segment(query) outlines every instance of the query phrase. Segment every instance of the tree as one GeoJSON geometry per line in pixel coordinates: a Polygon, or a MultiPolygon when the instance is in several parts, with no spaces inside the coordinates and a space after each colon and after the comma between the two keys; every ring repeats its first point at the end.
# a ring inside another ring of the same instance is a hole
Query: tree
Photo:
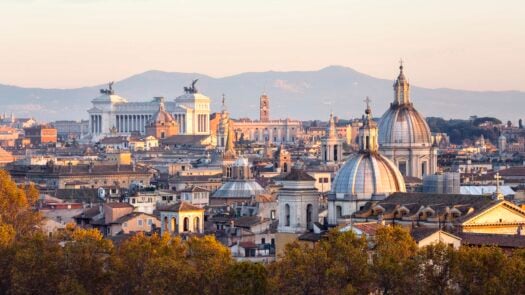
{"type": "Polygon", "coordinates": [[[334,294],[344,291],[347,293],[352,293],[356,292],[363,293],[368,293],[370,290],[370,286],[372,279],[372,275],[368,261],[368,243],[365,237],[357,238],[353,231],[343,232],[336,230],[332,230],[327,234],[327,238],[321,241],[321,247],[325,250],[330,261],[330,265],[327,269],[327,275],[329,283],[329,287],[334,294]]]}
{"type": "Polygon", "coordinates": [[[252,294],[256,295],[258,294],[262,295],[267,293],[267,289],[268,283],[267,279],[268,273],[264,265],[259,263],[245,262],[240,262],[230,265],[232,266],[228,269],[227,280],[227,291],[231,294],[245,294],[247,295],[252,294]]]}
{"type": "Polygon", "coordinates": [[[462,294],[505,294],[505,280],[504,275],[508,267],[509,260],[500,248],[492,247],[462,247],[458,252],[454,266],[453,273],[459,289],[462,294]]]}
{"type": "Polygon", "coordinates": [[[70,283],[69,287],[74,287],[76,291],[82,289],[93,293],[100,294],[108,292],[110,278],[110,274],[105,267],[109,263],[109,258],[113,253],[113,245],[111,241],[104,238],[100,231],[93,229],[87,230],[85,229],[73,228],[69,225],[65,233],[59,239],[65,244],[63,249],[64,253],[63,268],[67,276],[70,283]]]}
{"type": "Polygon", "coordinates": [[[61,268],[61,262],[63,258],[63,253],[62,248],[56,241],[52,240],[40,233],[37,233],[32,236],[22,238],[16,245],[16,252],[13,257],[10,267],[10,287],[8,292],[11,294],[56,294],[59,287],[64,281],[63,271],[61,268]]]}
{"type": "Polygon", "coordinates": [[[454,263],[456,260],[456,252],[454,248],[442,243],[438,243],[427,246],[421,249],[418,254],[418,265],[420,270],[417,287],[420,293],[441,295],[442,294],[455,294],[455,284],[453,274],[454,263]]]}
{"type": "Polygon", "coordinates": [[[325,294],[328,289],[328,283],[327,270],[330,265],[330,261],[324,248],[317,245],[313,247],[295,242],[286,245],[283,257],[278,261],[270,265],[269,271],[271,275],[270,282],[272,289],[270,293],[289,294],[325,294]]]}
{"type": "MultiPolygon", "coordinates": [[[[38,198],[38,190],[32,185],[27,185],[23,187],[18,187],[11,179],[8,173],[4,170],[0,170],[0,225],[4,224],[8,224],[14,231],[17,238],[24,236],[35,231],[41,220],[40,214],[33,209],[38,198]]],[[[6,228],[4,227],[3,231],[5,232],[6,228]]]]}
{"type": "Polygon", "coordinates": [[[415,258],[417,250],[417,246],[407,231],[399,226],[389,226],[378,229],[376,233],[375,240],[376,245],[373,257],[373,269],[375,276],[375,283],[382,294],[398,294],[409,293],[414,286],[413,278],[417,272],[417,264],[415,258]]]}

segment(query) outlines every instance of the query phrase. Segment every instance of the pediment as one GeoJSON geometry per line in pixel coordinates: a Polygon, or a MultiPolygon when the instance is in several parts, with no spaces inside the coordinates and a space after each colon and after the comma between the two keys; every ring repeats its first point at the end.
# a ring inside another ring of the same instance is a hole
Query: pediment
{"type": "Polygon", "coordinates": [[[511,203],[504,201],[484,210],[475,216],[463,222],[463,226],[483,225],[488,224],[498,224],[521,223],[525,224],[525,211],[519,207],[511,203]]]}

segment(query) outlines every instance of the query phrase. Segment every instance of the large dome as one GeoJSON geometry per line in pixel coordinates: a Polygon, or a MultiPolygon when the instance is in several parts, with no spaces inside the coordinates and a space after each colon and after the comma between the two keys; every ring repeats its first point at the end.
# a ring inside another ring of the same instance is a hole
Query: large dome
{"type": "Polygon", "coordinates": [[[337,194],[353,195],[358,197],[387,196],[394,192],[404,192],[406,189],[404,179],[395,165],[387,158],[378,153],[358,153],[346,161],[342,168],[338,172],[332,185],[332,193],[337,194]]]}
{"type": "Polygon", "coordinates": [[[410,145],[431,145],[431,132],[425,120],[411,104],[396,105],[392,104],[390,108],[385,113],[381,118],[378,126],[379,130],[379,142],[380,146],[387,145],[405,144],[410,145]]]}
{"type": "Polygon", "coordinates": [[[223,184],[212,196],[214,198],[249,198],[261,195],[267,193],[262,186],[253,179],[241,181],[237,180],[232,180],[223,184]]]}
{"type": "Polygon", "coordinates": [[[393,86],[394,90],[394,101],[386,112],[382,116],[378,126],[379,130],[378,141],[381,146],[431,146],[431,134],[428,125],[425,120],[417,111],[413,106],[410,97],[410,86],[403,72],[403,66],[401,63],[399,75],[393,86]]]}

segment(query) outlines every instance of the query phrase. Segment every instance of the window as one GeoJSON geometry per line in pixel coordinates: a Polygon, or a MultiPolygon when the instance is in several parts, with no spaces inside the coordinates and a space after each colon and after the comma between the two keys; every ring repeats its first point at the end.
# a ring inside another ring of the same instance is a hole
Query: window
{"type": "Polygon", "coordinates": [[[143,222],[140,218],[138,221],[138,226],[142,227],[143,226],[143,222]]]}
{"type": "Polygon", "coordinates": [[[189,231],[189,219],[190,218],[186,217],[184,219],[183,227],[183,231],[185,232],[189,231]]]}
{"type": "Polygon", "coordinates": [[[127,227],[128,226],[127,222],[124,222],[123,225],[123,227],[127,227]]]}
{"type": "Polygon", "coordinates": [[[312,229],[313,213],[313,206],[310,204],[308,204],[306,210],[306,217],[307,229],[312,229]]]}
{"type": "Polygon", "coordinates": [[[265,238],[262,238],[261,240],[261,244],[265,244],[265,238]]]}
{"type": "Polygon", "coordinates": [[[152,219],[147,219],[147,224],[151,226],[153,222],[152,223],[152,219]]]}
{"type": "Polygon", "coordinates": [[[274,215],[276,215],[276,211],[275,210],[271,210],[270,214],[271,220],[275,220],[276,216],[274,215]]]}
{"type": "Polygon", "coordinates": [[[341,206],[337,206],[336,209],[336,216],[337,218],[341,218],[342,216],[342,208],[341,206]]]}
{"type": "Polygon", "coordinates": [[[290,226],[290,208],[289,204],[286,204],[285,207],[285,226],[290,226]]]}
{"type": "Polygon", "coordinates": [[[407,165],[406,161],[400,161],[398,164],[399,171],[400,171],[403,176],[406,176],[407,174],[407,165]]]}

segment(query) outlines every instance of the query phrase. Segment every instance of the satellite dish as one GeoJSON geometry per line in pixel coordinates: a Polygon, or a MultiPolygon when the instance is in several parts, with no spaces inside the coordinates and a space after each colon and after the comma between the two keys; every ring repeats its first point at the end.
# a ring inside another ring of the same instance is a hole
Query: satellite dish
{"type": "Polygon", "coordinates": [[[105,197],[106,193],[104,189],[105,188],[99,187],[97,193],[98,191],[98,197],[103,200],[105,200],[105,197]]]}

